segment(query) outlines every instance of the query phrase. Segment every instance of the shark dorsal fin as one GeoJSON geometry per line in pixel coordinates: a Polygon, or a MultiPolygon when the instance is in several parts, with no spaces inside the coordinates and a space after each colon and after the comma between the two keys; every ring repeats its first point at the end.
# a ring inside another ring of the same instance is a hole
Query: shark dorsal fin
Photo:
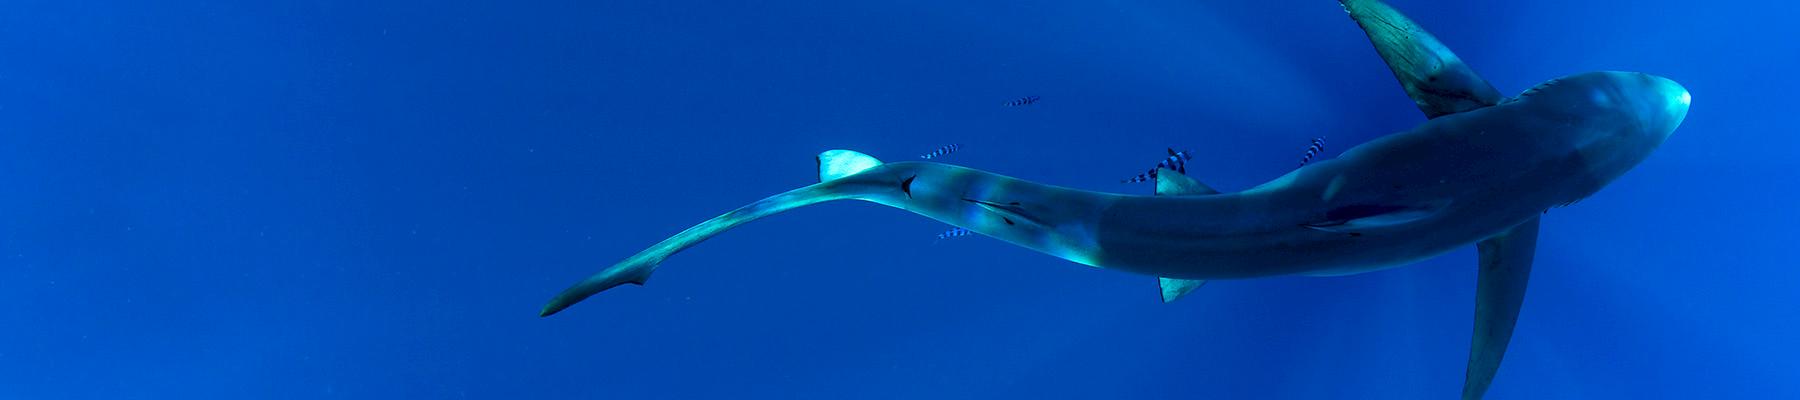
{"type": "Polygon", "coordinates": [[[828,181],[855,174],[874,167],[882,165],[881,161],[871,156],[855,151],[838,149],[840,150],[829,150],[821,153],[816,157],[820,182],[828,181]]]}
{"type": "Polygon", "coordinates": [[[1161,196],[1185,196],[1219,194],[1219,192],[1192,178],[1178,172],[1165,168],[1158,168],[1155,194],[1161,196]]]}
{"type": "Polygon", "coordinates": [[[1432,35],[1402,14],[1379,0],[1340,0],[1347,12],[1364,30],[1376,49],[1410,97],[1429,119],[1497,104],[1502,98],[1497,90],[1475,73],[1452,52],[1432,35]]]}

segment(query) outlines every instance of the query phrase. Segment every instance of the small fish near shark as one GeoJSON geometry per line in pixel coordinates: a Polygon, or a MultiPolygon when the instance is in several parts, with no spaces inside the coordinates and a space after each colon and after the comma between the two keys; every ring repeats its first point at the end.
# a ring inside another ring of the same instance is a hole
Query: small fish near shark
{"type": "Polygon", "coordinates": [[[951,238],[969,236],[975,234],[971,230],[964,228],[956,227],[937,234],[937,240],[941,240],[951,238]]]}
{"type": "Polygon", "coordinates": [[[920,159],[929,160],[946,156],[959,150],[961,146],[957,144],[948,144],[950,145],[945,145],[933,150],[934,151],[919,156],[920,159]]]}
{"type": "Polygon", "coordinates": [[[1166,166],[1156,170],[1156,194],[1145,196],[1095,192],[1037,183],[976,169],[928,161],[886,162],[852,150],[830,150],[817,155],[819,182],[760,200],[684,230],[577,283],[553,297],[539,314],[547,317],[599,292],[628,283],[641,284],[670,256],[739,225],[796,208],[835,200],[861,200],[904,210],[976,233],[1083,265],[1157,277],[1163,301],[1173,301],[1210,281],[1290,275],[1327,276],[1361,273],[1406,265],[1474,244],[1478,254],[1475,317],[1461,398],[1481,399],[1497,373],[1523,301],[1544,210],[1589,197],[1648,158],[1685,120],[1691,99],[1687,90],[1670,79],[1636,72],[1588,72],[1549,80],[1514,97],[1504,97],[1439,41],[1401,13],[1377,0],[1340,0],[1427,121],[1356,146],[1333,158],[1314,161],[1260,186],[1224,194],[1166,166]]]}
{"type": "Polygon", "coordinates": [[[1303,157],[1299,163],[1298,167],[1304,167],[1309,162],[1313,160],[1316,156],[1324,151],[1324,137],[1317,137],[1312,140],[1303,157]]]}

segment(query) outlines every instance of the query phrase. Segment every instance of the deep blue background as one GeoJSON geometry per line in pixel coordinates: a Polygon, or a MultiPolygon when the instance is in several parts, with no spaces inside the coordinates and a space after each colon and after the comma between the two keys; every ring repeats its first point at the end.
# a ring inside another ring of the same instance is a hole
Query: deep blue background
{"type": "MultiPolygon", "coordinates": [[[[648,286],[609,291],[548,320],[535,313],[563,287],[691,224],[763,196],[813,182],[815,152],[846,147],[896,161],[959,142],[953,162],[1060,185],[1097,190],[1147,192],[1116,180],[1143,170],[1171,146],[1196,150],[1190,173],[1224,190],[1242,189],[1289,171],[1312,136],[1328,136],[1328,154],[1422,121],[1352,21],[1331,1],[684,2],[680,1],[404,2],[320,1],[240,2],[13,0],[0,20],[0,398],[889,398],[1454,398],[1462,383],[1475,286],[1472,250],[1364,276],[1219,281],[1174,304],[1159,304],[1152,278],[1090,269],[977,236],[931,243],[942,224],[871,204],[827,204],[748,225],[669,260],[648,286]],[[1033,107],[1000,106],[1025,94],[1043,96],[1033,107]]],[[[1795,264],[1796,106],[1800,6],[1774,0],[1719,2],[1593,0],[1486,2],[1394,1],[1509,95],[1556,76],[1604,68],[1653,72],[1685,83],[1695,98],[1687,123],[1651,159],[1595,197],[1548,215],[1524,315],[1490,398],[1788,398],[1800,396],[1800,301],[1795,264]]]]}

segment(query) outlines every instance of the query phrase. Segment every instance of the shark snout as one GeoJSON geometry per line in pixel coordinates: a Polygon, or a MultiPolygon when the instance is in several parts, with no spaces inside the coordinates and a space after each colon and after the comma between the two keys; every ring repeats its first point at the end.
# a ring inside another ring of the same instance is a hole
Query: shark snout
{"type": "Polygon", "coordinates": [[[1635,99],[1638,103],[1637,112],[1643,126],[1653,134],[1659,134],[1664,138],[1670,135],[1683,121],[1688,113],[1691,102],[1691,94],[1685,87],[1674,81],[1663,77],[1640,73],[1635,73],[1643,91],[1635,99]]]}

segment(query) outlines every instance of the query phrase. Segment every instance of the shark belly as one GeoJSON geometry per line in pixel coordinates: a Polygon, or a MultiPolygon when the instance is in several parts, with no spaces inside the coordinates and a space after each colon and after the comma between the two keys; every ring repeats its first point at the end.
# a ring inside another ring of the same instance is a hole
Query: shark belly
{"type": "Polygon", "coordinates": [[[1228,279],[1288,275],[1343,275],[1396,267],[1447,253],[1508,230],[1575,196],[1575,190],[1551,184],[1580,168],[1578,158],[1568,157],[1567,132],[1552,122],[1525,116],[1519,108],[1502,105],[1435,119],[1408,131],[1396,133],[1351,149],[1338,158],[1305,167],[1262,186],[1238,193],[1191,197],[1123,197],[1111,204],[1097,224],[1095,265],[1137,273],[1185,279],[1228,279]]]}
{"type": "MultiPolygon", "coordinates": [[[[1227,217],[1206,225],[1183,217],[1143,218],[1115,212],[1108,215],[1105,226],[1100,230],[1097,264],[1106,268],[1157,276],[1187,279],[1235,279],[1297,274],[1341,273],[1345,271],[1365,271],[1401,265],[1454,249],[1458,244],[1443,240],[1417,241],[1405,233],[1360,232],[1356,235],[1312,230],[1295,224],[1247,223],[1230,226],[1232,220],[1263,219],[1273,221],[1291,219],[1268,214],[1245,213],[1238,217],[1227,217]]],[[[1227,206],[1223,209],[1241,209],[1247,206],[1227,206]]]]}
{"type": "Polygon", "coordinates": [[[1329,203],[1291,209],[1273,209],[1265,199],[1228,195],[1216,199],[1187,202],[1174,202],[1145,198],[1124,199],[1107,212],[1095,234],[1097,247],[1091,265],[1154,276],[1187,279],[1234,279],[1289,275],[1331,276],[1361,273],[1396,267],[1448,253],[1491,236],[1538,214],[1528,209],[1514,210],[1502,203],[1472,198],[1433,213],[1428,217],[1402,225],[1373,227],[1351,231],[1330,231],[1307,228],[1303,223],[1333,206],[1329,203]]]}

